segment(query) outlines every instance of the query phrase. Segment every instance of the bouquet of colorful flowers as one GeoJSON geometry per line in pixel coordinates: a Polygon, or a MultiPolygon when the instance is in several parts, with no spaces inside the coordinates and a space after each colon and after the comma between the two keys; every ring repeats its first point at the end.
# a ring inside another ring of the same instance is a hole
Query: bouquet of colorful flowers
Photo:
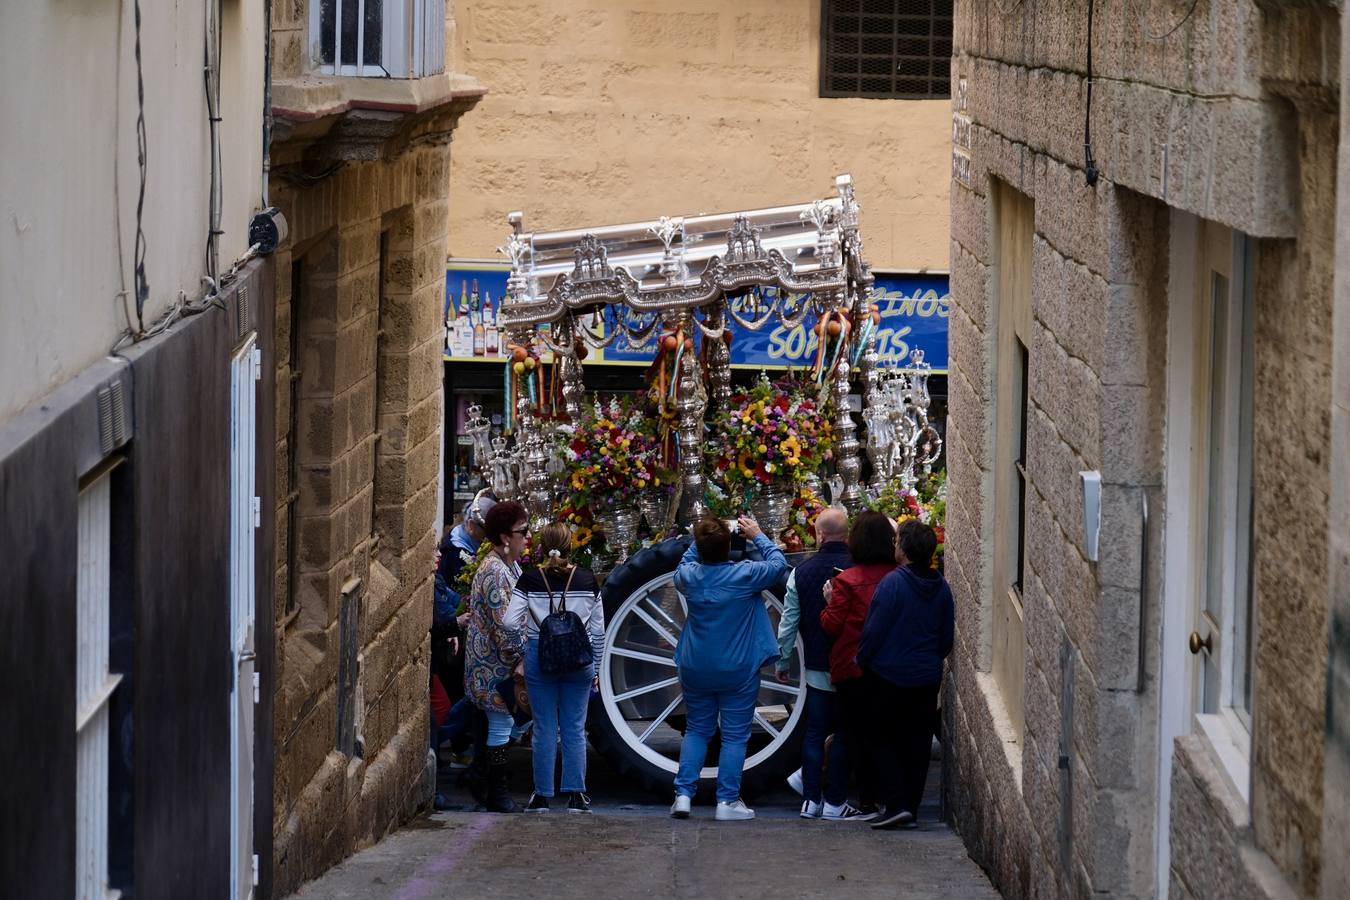
{"type": "Polygon", "coordinates": [[[814,524],[817,517],[826,507],[824,500],[810,487],[802,486],[791,505],[788,532],[784,540],[784,549],[790,552],[804,550],[815,546],[814,524]]]}
{"type": "Polygon", "coordinates": [[[934,558],[934,566],[941,570],[945,541],[946,481],[945,469],[921,477],[914,487],[905,489],[898,478],[886,484],[875,500],[869,502],[869,508],[881,512],[902,523],[907,519],[916,518],[934,527],[938,543],[934,558]]]}
{"type": "Polygon", "coordinates": [[[596,401],[573,425],[558,430],[564,467],[563,478],[564,497],[559,510],[560,518],[573,527],[574,560],[586,562],[598,519],[613,510],[634,509],[643,492],[673,489],[673,476],[660,466],[660,449],[654,425],[637,404],[612,400],[607,407],[596,401]]]}
{"type": "MultiPolygon", "coordinates": [[[[488,541],[483,539],[475,556],[471,561],[466,560],[457,577],[453,586],[461,599],[460,605],[455,612],[456,616],[462,614],[466,609],[474,577],[478,569],[487,555],[492,549],[492,544],[488,541]]],[[[467,557],[467,551],[456,549],[454,550],[467,557]]]]}
{"type": "Polygon", "coordinates": [[[713,479],[733,498],[748,499],[773,483],[785,485],[794,492],[813,474],[818,474],[826,461],[832,458],[833,443],[831,426],[822,409],[797,382],[789,379],[774,383],[763,377],[747,392],[733,395],[727,408],[715,417],[713,426],[718,438],[720,451],[711,461],[713,479]]]}

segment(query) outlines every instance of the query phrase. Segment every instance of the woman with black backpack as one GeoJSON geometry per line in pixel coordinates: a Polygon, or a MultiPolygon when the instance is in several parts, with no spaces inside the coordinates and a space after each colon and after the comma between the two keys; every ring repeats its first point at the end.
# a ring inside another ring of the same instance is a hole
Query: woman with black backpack
{"type": "Polygon", "coordinates": [[[562,791],[569,796],[568,813],[591,813],[585,786],[586,761],[585,724],[591,689],[596,677],[604,646],[604,615],[595,577],[590,570],[570,564],[571,532],[566,523],[554,522],[544,527],[537,536],[531,555],[540,562],[524,569],[516,584],[506,617],[507,625],[525,633],[525,678],[534,720],[532,743],[534,790],[525,812],[547,812],[554,794],[557,747],[561,735],[563,767],[562,791]]]}

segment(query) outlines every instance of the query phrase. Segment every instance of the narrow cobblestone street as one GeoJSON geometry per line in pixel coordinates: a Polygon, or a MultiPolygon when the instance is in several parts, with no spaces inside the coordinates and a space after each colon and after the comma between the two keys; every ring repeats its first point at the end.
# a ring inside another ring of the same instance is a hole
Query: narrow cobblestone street
{"type": "MultiPolygon", "coordinates": [[[[456,810],[427,816],[354,856],[300,891],[298,897],[410,900],[445,897],[508,898],[539,896],[554,898],[660,897],[687,898],[839,897],[993,898],[998,896],[953,831],[937,820],[938,770],[935,760],[918,830],[874,832],[864,824],[800,820],[796,813],[798,798],[786,788],[755,800],[756,821],[717,823],[710,805],[695,806],[691,820],[672,821],[660,799],[633,791],[594,753],[589,764],[595,814],[589,817],[558,813],[506,816],[456,810]]],[[[528,753],[517,749],[513,759],[517,786],[527,778],[528,753]]],[[[452,800],[466,801],[461,791],[452,800]]]]}

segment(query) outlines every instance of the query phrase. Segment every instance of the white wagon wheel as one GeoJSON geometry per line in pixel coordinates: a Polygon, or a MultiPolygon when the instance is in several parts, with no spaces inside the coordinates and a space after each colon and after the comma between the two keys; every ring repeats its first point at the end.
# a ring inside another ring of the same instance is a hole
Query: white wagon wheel
{"type": "MultiPolygon", "coordinates": [[[[600,694],[593,704],[590,720],[592,742],[622,771],[638,779],[647,789],[669,794],[677,768],[684,723],[684,705],[673,656],[687,614],[684,599],[672,585],[675,566],[688,541],[671,541],[639,554],[614,573],[606,587],[606,645],[600,673],[600,694]]],[[[743,791],[749,796],[782,778],[797,765],[806,687],[799,669],[800,639],[792,661],[791,684],[782,684],[774,679],[772,664],[760,671],[760,689],[744,768],[743,791]]],[[[775,630],[782,611],[780,592],[764,591],[764,600],[775,630]]],[[[717,776],[715,743],[700,774],[709,783],[717,776]]]]}

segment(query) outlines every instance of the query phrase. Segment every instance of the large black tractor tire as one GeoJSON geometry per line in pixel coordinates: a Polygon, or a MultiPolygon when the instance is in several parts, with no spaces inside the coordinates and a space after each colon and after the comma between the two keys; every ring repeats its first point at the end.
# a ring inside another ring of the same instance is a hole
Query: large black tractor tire
{"type": "MultiPolygon", "coordinates": [[[[588,735],[593,746],[624,776],[647,791],[666,799],[672,797],[674,774],[638,754],[618,732],[606,709],[604,696],[598,695],[592,699],[588,714],[588,735]]],[[[601,595],[607,623],[633,594],[659,577],[673,572],[691,540],[688,536],[669,539],[639,552],[613,571],[605,582],[601,595]]],[[[743,770],[742,796],[750,798],[782,785],[786,776],[800,765],[800,746],[805,724],[803,716],[798,716],[788,736],[771,756],[743,770]]],[[[732,559],[759,558],[758,551],[738,538],[733,541],[732,559]]],[[[708,801],[714,796],[715,779],[705,778],[701,780],[697,800],[708,801]]],[[[682,706],[666,722],[682,734],[685,729],[682,706]]],[[[704,765],[716,767],[719,742],[713,737],[704,765]]],[[[786,573],[770,591],[781,601],[785,591],[787,578],[786,573]]],[[[747,763],[756,750],[755,736],[747,753],[747,763]]],[[[763,670],[765,677],[773,677],[770,665],[763,670]]],[[[602,665],[611,665],[608,652],[602,665]]]]}

